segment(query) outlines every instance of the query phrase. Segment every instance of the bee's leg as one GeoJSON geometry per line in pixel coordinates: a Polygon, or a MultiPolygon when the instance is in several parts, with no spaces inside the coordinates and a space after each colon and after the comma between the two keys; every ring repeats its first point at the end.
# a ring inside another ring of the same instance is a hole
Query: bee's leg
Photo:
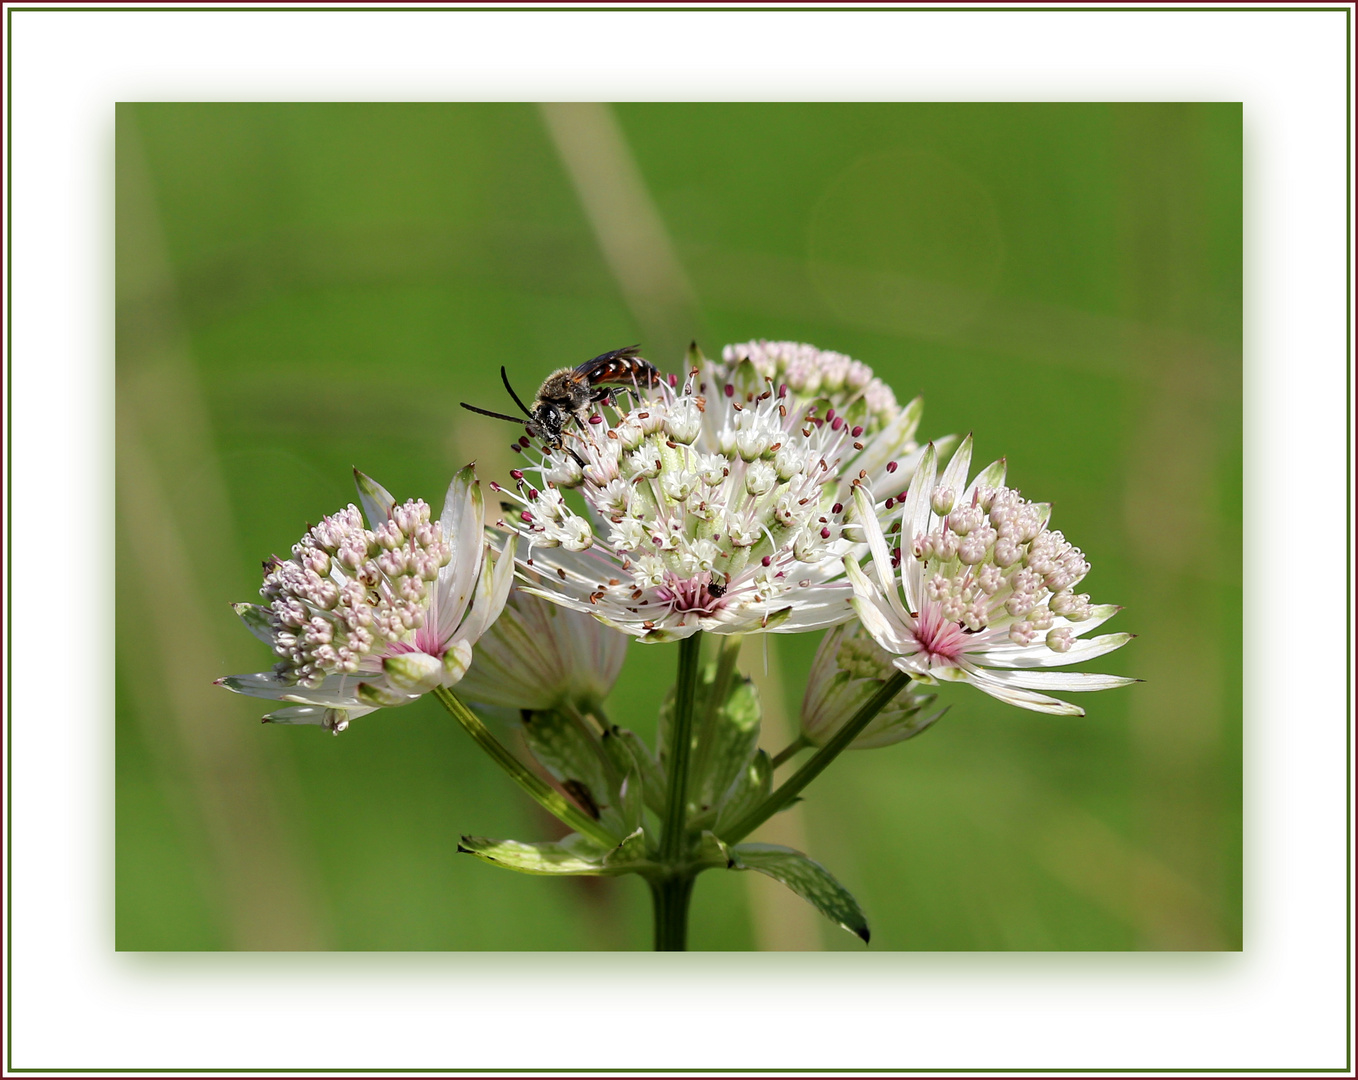
{"type": "Polygon", "coordinates": [[[563,446],[563,449],[571,456],[582,469],[587,467],[586,461],[579,456],[572,448],[563,446]]]}

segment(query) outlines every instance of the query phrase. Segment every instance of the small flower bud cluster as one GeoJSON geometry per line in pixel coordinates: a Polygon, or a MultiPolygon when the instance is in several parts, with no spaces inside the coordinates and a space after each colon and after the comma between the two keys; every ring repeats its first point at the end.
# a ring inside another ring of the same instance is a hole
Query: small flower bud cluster
{"type": "Polygon", "coordinates": [[[270,560],[261,593],[268,607],[275,653],[281,658],[275,672],[282,678],[310,688],[319,687],[328,673],[356,673],[364,656],[387,643],[396,642],[424,624],[431,584],[451,558],[451,550],[423,500],[412,500],[392,507],[388,520],[369,530],[353,504],[319,522],[293,547],[291,560],[270,560]]]}
{"type": "MultiPolygon", "coordinates": [[[[802,737],[812,745],[822,745],[864,705],[896,671],[893,656],[875,642],[857,620],[834,627],[825,635],[813,661],[801,712],[802,737]]],[[[861,749],[890,745],[920,733],[940,717],[943,712],[925,713],[936,697],[911,686],[890,701],[850,746],[861,749]]]]}
{"type": "Polygon", "coordinates": [[[891,388],[874,376],[870,367],[846,355],[807,344],[790,342],[772,342],[761,340],[725,346],[717,375],[725,381],[733,381],[742,362],[750,362],[761,381],[786,385],[800,404],[824,398],[831,407],[843,413],[854,403],[861,403],[861,415],[853,418],[871,434],[888,425],[901,412],[891,388]]]}
{"type": "MultiPolygon", "coordinates": [[[[1071,591],[1091,569],[1079,549],[1067,542],[1061,532],[1046,529],[1051,506],[1026,501],[1018,491],[1005,487],[975,489],[967,502],[956,506],[953,492],[939,485],[932,490],[929,503],[937,516],[935,528],[913,540],[911,555],[924,565],[924,598],[939,605],[943,617],[973,633],[995,626],[1006,626],[1009,640],[1016,645],[1029,646],[1049,631],[1047,644],[1057,651],[1067,651],[1075,638],[1068,628],[1053,629],[1057,616],[1076,623],[1090,616],[1089,596],[1071,591]]],[[[893,553],[893,565],[900,566],[898,548],[893,553]]]]}

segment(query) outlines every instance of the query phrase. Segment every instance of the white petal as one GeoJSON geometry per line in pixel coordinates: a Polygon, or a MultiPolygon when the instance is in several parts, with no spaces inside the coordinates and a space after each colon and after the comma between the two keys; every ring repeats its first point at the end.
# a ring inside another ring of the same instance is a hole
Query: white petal
{"type": "MultiPolygon", "coordinates": [[[[926,450],[918,470],[912,479],[902,511],[902,544],[903,554],[908,554],[915,539],[928,531],[928,525],[931,513],[930,502],[936,479],[937,453],[935,446],[932,442],[926,450]]],[[[903,559],[903,563],[914,560],[903,559]]]]}
{"type": "Polygon", "coordinates": [[[364,513],[371,530],[388,520],[391,510],[395,503],[394,497],[374,480],[355,468],[354,475],[364,513]]]}
{"type": "Polygon", "coordinates": [[[888,601],[900,619],[906,619],[906,613],[901,602],[889,551],[880,526],[876,519],[871,498],[861,484],[854,487],[855,508],[872,556],[873,567],[882,590],[882,594],[888,601]]]}
{"type": "Polygon", "coordinates": [[[880,605],[860,596],[856,596],[850,603],[865,629],[881,647],[889,652],[897,654],[901,653],[905,646],[905,639],[900,627],[890,618],[880,605]]]}
{"type": "Polygon", "coordinates": [[[480,569],[484,550],[484,506],[482,494],[472,467],[468,465],[455,476],[448,489],[440,520],[444,537],[452,549],[452,558],[439,572],[433,605],[437,619],[437,634],[441,641],[449,641],[463,617],[480,569]]]}
{"type": "Polygon", "coordinates": [[[513,584],[515,565],[513,555],[515,538],[511,535],[492,566],[488,559],[484,561],[474,600],[465,620],[456,632],[457,639],[475,643],[502,612],[513,584]]]}
{"type": "Polygon", "coordinates": [[[958,498],[958,503],[965,487],[971,460],[973,443],[972,434],[967,434],[939,479],[936,486],[951,489],[958,498]]]}
{"type": "Polygon", "coordinates": [[[333,727],[337,721],[347,722],[357,717],[377,710],[366,706],[355,706],[339,710],[316,706],[293,706],[270,713],[263,717],[263,722],[286,725],[317,725],[333,727]]]}
{"type": "Polygon", "coordinates": [[[275,631],[271,621],[269,609],[256,604],[246,603],[232,604],[233,609],[240,618],[248,630],[258,639],[272,646],[274,642],[275,631]]]}
{"type": "Polygon", "coordinates": [[[409,652],[386,657],[382,663],[389,687],[403,694],[424,694],[441,684],[442,663],[439,658],[422,652],[409,652]]]}
{"type": "Polygon", "coordinates": [[[1007,686],[1054,691],[1093,691],[1117,688],[1138,682],[1133,678],[1089,673],[1048,671],[991,671],[986,673],[987,678],[1007,686]]]}
{"type": "Polygon", "coordinates": [[[994,668],[1024,669],[1066,666],[1097,658],[1121,647],[1133,639],[1134,635],[1122,633],[1105,635],[1087,640],[1076,640],[1067,652],[1059,653],[1042,644],[1014,649],[997,649],[984,652],[984,665],[994,668]]]}
{"type": "Polygon", "coordinates": [[[363,676],[330,675],[319,688],[309,688],[281,680],[273,671],[227,677],[216,680],[216,684],[241,694],[302,704],[346,708],[358,705],[357,687],[363,676]]]}
{"type": "Polygon", "coordinates": [[[968,673],[967,682],[991,696],[1022,708],[1054,715],[1084,716],[1084,710],[1075,705],[997,681],[990,672],[975,670],[968,673]]]}

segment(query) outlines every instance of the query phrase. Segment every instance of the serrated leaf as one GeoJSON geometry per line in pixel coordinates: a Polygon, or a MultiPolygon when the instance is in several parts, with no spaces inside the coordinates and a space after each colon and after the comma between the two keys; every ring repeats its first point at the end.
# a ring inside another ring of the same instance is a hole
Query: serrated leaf
{"type": "Polygon", "coordinates": [[[856,900],[823,866],[802,853],[793,849],[770,844],[744,843],[729,848],[733,869],[757,871],[775,879],[809,902],[828,918],[868,943],[870,934],[866,919],[856,900]]]}
{"type": "Polygon", "coordinates": [[[769,754],[759,749],[734,779],[722,798],[715,828],[717,832],[739,820],[769,795],[772,789],[773,770],[769,754]]]}
{"type": "Polygon", "coordinates": [[[524,728],[527,741],[534,755],[562,785],[563,789],[588,813],[620,839],[629,833],[619,812],[614,779],[597,740],[581,724],[557,711],[525,713],[524,728]]]}
{"type": "Polygon", "coordinates": [[[603,733],[602,744],[605,752],[613,763],[619,774],[624,775],[630,770],[638,771],[641,781],[640,786],[645,804],[658,814],[662,814],[664,809],[665,780],[658,763],[642,739],[632,731],[614,726],[603,733]]]}

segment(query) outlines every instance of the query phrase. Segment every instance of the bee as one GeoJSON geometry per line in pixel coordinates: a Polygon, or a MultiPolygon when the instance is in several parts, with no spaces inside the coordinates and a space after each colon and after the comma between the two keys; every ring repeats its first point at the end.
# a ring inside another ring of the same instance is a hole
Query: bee
{"type": "MultiPolygon", "coordinates": [[[[501,367],[502,382],[513,400],[528,419],[531,430],[550,448],[562,448],[566,426],[573,418],[579,426],[587,423],[593,406],[609,397],[613,387],[650,388],[657,386],[662,377],[658,369],[638,355],[639,344],[601,354],[573,368],[563,368],[549,374],[540,387],[531,405],[526,407],[510,384],[505,367],[501,367]]],[[[516,423],[523,423],[519,418],[483,409],[463,402],[462,407],[476,413],[516,423]]]]}

